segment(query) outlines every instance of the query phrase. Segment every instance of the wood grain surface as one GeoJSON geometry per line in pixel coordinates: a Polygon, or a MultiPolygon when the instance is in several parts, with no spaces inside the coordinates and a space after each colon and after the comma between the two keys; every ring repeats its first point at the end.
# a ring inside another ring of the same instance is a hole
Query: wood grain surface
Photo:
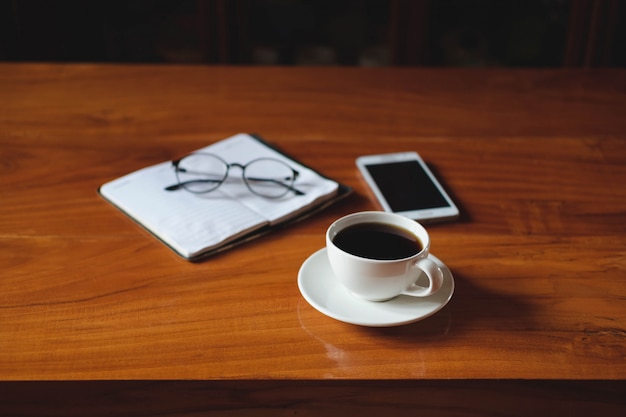
{"type": "Polygon", "coordinates": [[[394,405],[409,416],[417,403],[435,415],[524,415],[535,404],[571,414],[621,415],[625,409],[626,351],[626,72],[622,70],[546,70],[374,68],[253,68],[247,67],[0,64],[0,381],[0,414],[41,415],[41,404],[75,404],[80,413],[100,402],[117,415],[135,415],[132,397],[165,415],[191,415],[198,410],[257,415],[308,415],[355,410],[375,412],[394,405]],[[295,278],[303,261],[324,245],[324,230],[336,218],[353,211],[378,209],[353,165],[357,155],[409,150],[420,153],[462,209],[460,221],[429,226],[433,253],[451,268],[457,287],[451,302],[433,317],[407,326],[373,329],[338,322],[314,310],[300,295],[295,278]],[[105,182],[145,166],[172,159],[238,132],[257,133],[294,157],[355,189],[351,197],[304,221],[196,264],[184,261],[100,197],[96,189],[105,182]],[[412,398],[411,392],[426,392],[427,401],[412,398]],[[179,406],[157,408],[159,398],[179,406]],[[82,391],[81,401],[68,394],[82,391]]]}

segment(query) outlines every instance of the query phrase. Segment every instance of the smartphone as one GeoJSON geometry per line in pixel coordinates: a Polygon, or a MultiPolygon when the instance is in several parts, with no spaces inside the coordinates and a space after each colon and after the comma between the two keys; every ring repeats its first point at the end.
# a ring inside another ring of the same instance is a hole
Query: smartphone
{"type": "Polygon", "coordinates": [[[453,220],[459,217],[459,211],[457,207],[422,159],[416,152],[395,153],[363,156],[357,158],[356,164],[361,174],[382,207],[386,211],[396,213],[421,222],[426,223],[453,220]]]}

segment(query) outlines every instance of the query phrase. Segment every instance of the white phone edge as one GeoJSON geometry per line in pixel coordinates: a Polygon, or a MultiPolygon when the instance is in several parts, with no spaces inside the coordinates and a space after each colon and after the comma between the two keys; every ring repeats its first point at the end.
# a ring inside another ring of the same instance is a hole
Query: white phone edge
{"type": "Polygon", "coordinates": [[[356,158],[356,163],[357,167],[362,176],[384,211],[399,214],[412,219],[425,223],[431,223],[447,221],[458,219],[460,212],[456,205],[417,152],[401,152],[385,154],[365,155],[356,158]],[[409,161],[417,161],[450,206],[425,209],[395,212],[391,208],[382,194],[378,186],[365,167],[366,165],[374,163],[383,163],[409,161]]]}

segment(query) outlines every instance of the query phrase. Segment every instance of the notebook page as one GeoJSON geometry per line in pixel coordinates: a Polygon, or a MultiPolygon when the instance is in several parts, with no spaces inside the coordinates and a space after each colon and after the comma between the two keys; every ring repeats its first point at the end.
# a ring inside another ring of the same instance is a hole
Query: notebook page
{"type": "Polygon", "coordinates": [[[217,190],[208,194],[198,195],[183,191],[166,191],[164,187],[175,183],[176,179],[171,162],[166,162],[145,168],[104,184],[100,189],[102,195],[145,227],[183,256],[187,258],[206,250],[216,247],[267,224],[267,220],[257,213],[217,190]]]}

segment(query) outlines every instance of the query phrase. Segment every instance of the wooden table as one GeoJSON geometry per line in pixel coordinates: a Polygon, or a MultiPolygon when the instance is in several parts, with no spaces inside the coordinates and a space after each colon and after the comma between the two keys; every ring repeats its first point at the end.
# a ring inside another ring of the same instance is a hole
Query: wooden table
{"type": "Polygon", "coordinates": [[[220,415],[344,415],[347,411],[368,415],[417,415],[527,415],[538,410],[564,415],[624,415],[626,405],[626,70],[388,69],[0,64],[0,415],[197,415],[214,411],[220,415]],[[365,328],[332,320],[311,307],[300,294],[295,280],[303,260],[324,245],[324,230],[336,218],[351,212],[377,208],[355,170],[354,160],[358,155],[406,150],[419,151],[463,210],[459,222],[429,226],[433,253],[448,265],[455,277],[456,291],[450,303],[436,315],[411,325],[387,328],[365,328]],[[102,183],[148,165],[174,158],[238,132],[256,132],[309,165],[355,189],[353,195],[312,218],[200,263],[187,263],[99,197],[96,190],[102,183]]]}

